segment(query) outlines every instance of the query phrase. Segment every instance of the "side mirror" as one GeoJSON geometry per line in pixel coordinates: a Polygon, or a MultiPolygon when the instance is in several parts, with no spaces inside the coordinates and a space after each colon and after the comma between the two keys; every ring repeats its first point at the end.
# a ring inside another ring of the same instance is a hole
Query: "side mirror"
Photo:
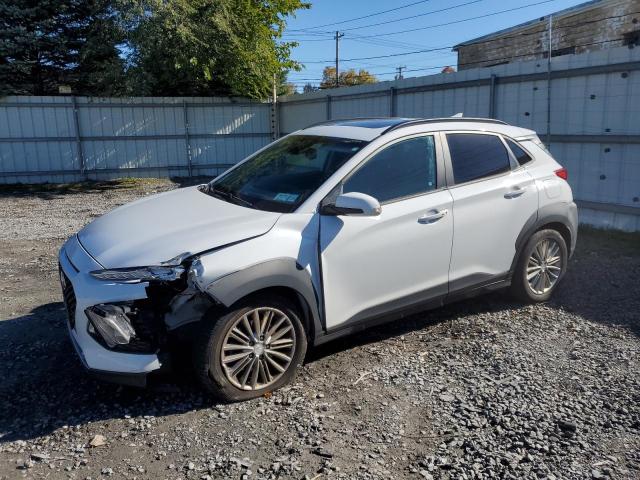
{"type": "Polygon", "coordinates": [[[353,192],[338,195],[334,204],[328,204],[321,207],[320,214],[327,215],[366,216],[376,216],[381,214],[381,207],[379,201],[373,197],[363,193],[353,192]]]}

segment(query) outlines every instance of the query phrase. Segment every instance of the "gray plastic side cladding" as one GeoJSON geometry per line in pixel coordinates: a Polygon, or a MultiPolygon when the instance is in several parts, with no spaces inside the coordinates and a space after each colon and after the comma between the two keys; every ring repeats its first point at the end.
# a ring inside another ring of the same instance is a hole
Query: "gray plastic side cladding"
{"type": "Polygon", "coordinates": [[[207,286],[206,291],[217,301],[228,307],[250,294],[267,288],[285,287],[293,290],[304,299],[308,311],[304,312],[308,318],[309,334],[314,338],[317,333],[323,330],[318,306],[319,298],[312,283],[309,273],[292,258],[277,258],[269,261],[259,263],[236,272],[226,275],[207,286]]]}

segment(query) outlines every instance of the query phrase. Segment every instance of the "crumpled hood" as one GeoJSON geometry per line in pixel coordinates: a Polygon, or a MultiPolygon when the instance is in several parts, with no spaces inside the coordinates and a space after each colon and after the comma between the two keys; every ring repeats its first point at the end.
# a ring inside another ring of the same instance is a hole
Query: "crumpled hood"
{"type": "Polygon", "coordinates": [[[120,207],[92,222],[78,233],[79,240],[88,253],[106,268],[116,268],[157,265],[186,252],[193,254],[264,234],[273,226],[281,214],[247,208],[217,199],[201,192],[194,186],[147,197],[120,207]]]}

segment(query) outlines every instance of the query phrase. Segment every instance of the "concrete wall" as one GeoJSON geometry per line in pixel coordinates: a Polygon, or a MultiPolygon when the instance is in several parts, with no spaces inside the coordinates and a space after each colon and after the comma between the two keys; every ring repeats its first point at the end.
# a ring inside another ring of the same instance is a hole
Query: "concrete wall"
{"type": "MultiPolygon", "coordinates": [[[[611,48],[625,45],[625,34],[636,32],[640,37],[640,0],[607,0],[581,11],[552,17],[552,55],[573,53],[567,49],[577,54],[611,48]]],[[[458,48],[458,69],[461,70],[502,64],[511,62],[547,58],[549,45],[548,16],[523,28],[515,28],[500,35],[491,36],[468,45],[463,45],[458,48]]]]}

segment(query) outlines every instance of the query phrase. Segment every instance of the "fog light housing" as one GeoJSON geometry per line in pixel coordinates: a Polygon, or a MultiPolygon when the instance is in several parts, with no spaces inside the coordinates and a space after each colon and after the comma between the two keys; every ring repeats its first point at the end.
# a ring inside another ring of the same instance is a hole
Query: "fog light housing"
{"type": "Polygon", "coordinates": [[[112,349],[119,346],[128,345],[136,335],[136,333],[127,315],[131,309],[127,306],[109,305],[97,305],[86,309],[85,312],[89,320],[87,327],[88,333],[99,341],[102,340],[106,346],[112,349]]]}

